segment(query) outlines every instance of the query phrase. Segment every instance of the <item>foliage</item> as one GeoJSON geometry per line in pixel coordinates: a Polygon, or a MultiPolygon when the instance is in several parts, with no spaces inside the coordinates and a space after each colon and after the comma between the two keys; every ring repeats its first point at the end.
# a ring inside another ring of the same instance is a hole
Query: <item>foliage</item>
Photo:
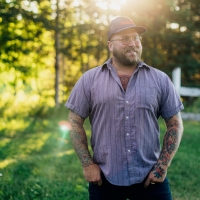
{"type": "Polygon", "coordinates": [[[184,101],[183,102],[185,107],[184,112],[193,113],[200,113],[200,97],[185,97],[184,101]]]}
{"type": "MultiPolygon", "coordinates": [[[[6,128],[8,131],[13,131],[16,133],[12,137],[8,134],[1,137],[0,142],[0,200],[6,199],[23,200],[31,199],[32,200],[64,200],[84,200],[88,199],[87,184],[83,177],[80,163],[72,147],[67,131],[62,131],[57,124],[62,120],[67,120],[67,110],[62,107],[59,109],[50,109],[44,110],[42,114],[36,117],[34,121],[30,116],[25,119],[18,118],[13,128],[8,124],[6,128]],[[14,129],[15,125],[23,121],[27,121],[22,130],[14,129]]],[[[198,172],[200,160],[199,155],[200,151],[199,142],[199,131],[200,123],[193,121],[184,122],[185,130],[180,147],[168,171],[168,175],[172,190],[174,200],[199,200],[200,194],[198,188],[198,172]]],[[[165,131],[163,120],[160,120],[161,132],[162,133],[161,140],[165,131]]],[[[89,121],[86,121],[85,127],[89,137],[90,131],[89,121]]]]}
{"type": "MultiPolygon", "coordinates": [[[[0,111],[1,118],[0,123],[0,199],[13,199],[17,200],[38,199],[60,199],[81,200],[87,198],[87,185],[83,178],[79,162],[67,137],[67,132],[62,132],[57,125],[59,121],[67,118],[62,106],[57,110],[49,107],[54,107],[55,61],[55,41],[59,43],[59,60],[60,65],[59,78],[59,103],[65,102],[73,86],[80,76],[87,70],[101,64],[110,56],[107,47],[107,28],[110,20],[117,15],[125,15],[131,17],[136,24],[145,26],[148,30],[143,36],[143,52],[142,59],[148,64],[164,71],[171,76],[171,70],[179,65],[182,69],[182,82],[184,86],[200,87],[200,54],[199,50],[200,42],[200,8],[199,0],[142,0],[138,1],[134,0],[118,1],[117,5],[115,1],[85,0],[35,0],[0,0],[0,111]],[[59,10],[59,20],[56,22],[56,14],[59,10]],[[55,32],[59,33],[58,42],[55,36],[55,32]]],[[[175,200],[198,200],[199,196],[197,174],[200,162],[198,156],[200,151],[198,143],[199,122],[185,122],[185,132],[180,149],[169,170],[169,176],[175,200]]],[[[199,112],[199,98],[183,98],[188,112],[199,112]]],[[[87,134],[91,133],[87,122],[86,126],[87,134]]],[[[164,130],[162,124],[160,129],[164,130]]]]}
{"type": "Polygon", "coordinates": [[[15,109],[21,107],[22,113],[26,116],[28,112],[32,112],[32,109],[39,105],[46,103],[49,105],[53,105],[53,100],[52,95],[54,92],[52,88],[53,84],[50,78],[53,76],[53,69],[50,68],[51,63],[54,62],[54,58],[49,57],[49,55],[53,54],[53,42],[51,39],[51,32],[45,30],[42,25],[41,21],[38,21],[36,13],[32,11],[34,2],[20,1],[16,0],[8,1],[1,0],[0,9],[0,35],[1,33],[0,42],[0,89],[1,95],[0,112],[1,116],[8,117],[12,115],[19,114],[19,109],[15,109]]]}
{"type": "Polygon", "coordinates": [[[41,104],[54,105],[53,101],[55,92],[54,86],[55,84],[55,38],[59,45],[59,102],[65,102],[72,88],[79,77],[87,70],[101,64],[110,56],[106,46],[107,40],[107,27],[110,21],[114,16],[121,15],[129,16],[136,24],[145,26],[148,30],[143,36],[143,60],[150,65],[166,72],[171,76],[171,70],[179,65],[182,69],[182,82],[184,86],[200,87],[200,55],[199,51],[200,41],[200,10],[198,0],[155,0],[149,1],[145,0],[137,1],[133,0],[119,1],[117,4],[112,1],[100,1],[84,0],[78,1],[72,0],[54,1],[43,0],[39,1],[25,0],[0,0],[0,47],[0,89],[2,96],[2,102],[0,106],[0,111],[4,110],[5,105],[10,105],[11,107],[22,106],[24,101],[26,102],[33,98],[33,104],[29,105],[31,110],[41,104]],[[59,34],[59,38],[54,37],[57,31],[59,34]],[[57,10],[60,15],[57,22],[57,10]]]}

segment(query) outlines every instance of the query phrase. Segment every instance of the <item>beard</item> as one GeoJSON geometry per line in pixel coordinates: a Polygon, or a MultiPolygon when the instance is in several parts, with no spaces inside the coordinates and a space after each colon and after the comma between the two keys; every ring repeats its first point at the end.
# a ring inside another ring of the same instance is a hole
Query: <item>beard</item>
{"type": "Polygon", "coordinates": [[[125,66],[130,66],[137,65],[140,61],[141,60],[142,48],[134,49],[136,48],[128,48],[124,50],[119,50],[116,48],[114,48],[113,51],[113,55],[118,62],[125,66]],[[130,52],[134,52],[134,55],[126,55],[128,54],[132,53],[130,52]],[[136,52],[136,56],[135,54],[136,52]]]}

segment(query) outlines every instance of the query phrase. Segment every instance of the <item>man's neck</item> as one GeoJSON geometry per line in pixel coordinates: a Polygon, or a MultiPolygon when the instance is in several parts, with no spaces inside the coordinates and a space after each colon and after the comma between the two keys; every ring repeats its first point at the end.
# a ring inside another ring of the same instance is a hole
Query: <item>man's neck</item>
{"type": "Polygon", "coordinates": [[[112,57],[112,64],[113,66],[116,70],[118,75],[122,75],[131,76],[134,72],[137,66],[138,65],[126,66],[125,66],[118,62],[114,59],[112,57]]]}

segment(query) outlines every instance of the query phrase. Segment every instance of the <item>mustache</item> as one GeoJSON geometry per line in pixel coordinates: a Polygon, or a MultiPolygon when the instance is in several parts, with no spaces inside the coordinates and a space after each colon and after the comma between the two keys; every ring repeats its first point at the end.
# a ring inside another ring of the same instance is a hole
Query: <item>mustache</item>
{"type": "Polygon", "coordinates": [[[135,48],[129,48],[125,50],[125,54],[127,52],[133,51],[137,53],[138,53],[138,50],[135,48]]]}

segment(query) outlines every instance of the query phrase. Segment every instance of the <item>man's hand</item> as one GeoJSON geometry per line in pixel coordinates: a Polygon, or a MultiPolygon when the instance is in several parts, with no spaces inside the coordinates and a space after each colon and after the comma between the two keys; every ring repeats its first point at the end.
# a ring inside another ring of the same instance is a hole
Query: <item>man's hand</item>
{"type": "Polygon", "coordinates": [[[95,164],[90,165],[85,167],[83,167],[83,172],[85,179],[89,182],[96,184],[100,185],[98,186],[102,185],[101,174],[101,170],[99,166],[95,164]]]}
{"type": "Polygon", "coordinates": [[[148,185],[150,184],[154,184],[163,182],[165,180],[167,173],[167,171],[166,166],[163,166],[159,164],[161,163],[157,163],[153,168],[149,174],[145,182],[144,187],[150,186],[148,185]]]}
{"type": "Polygon", "coordinates": [[[165,119],[166,126],[167,128],[166,132],[164,136],[163,143],[163,147],[159,157],[158,161],[154,166],[150,173],[149,174],[145,183],[144,187],[147,187],[150,183],[153,184],[163,182],[167,174],[167,170],[179,146],[183,132],[183,126],[181,117],[180,113],[177,113],[177,114],[167,119],[165,119]]]}

